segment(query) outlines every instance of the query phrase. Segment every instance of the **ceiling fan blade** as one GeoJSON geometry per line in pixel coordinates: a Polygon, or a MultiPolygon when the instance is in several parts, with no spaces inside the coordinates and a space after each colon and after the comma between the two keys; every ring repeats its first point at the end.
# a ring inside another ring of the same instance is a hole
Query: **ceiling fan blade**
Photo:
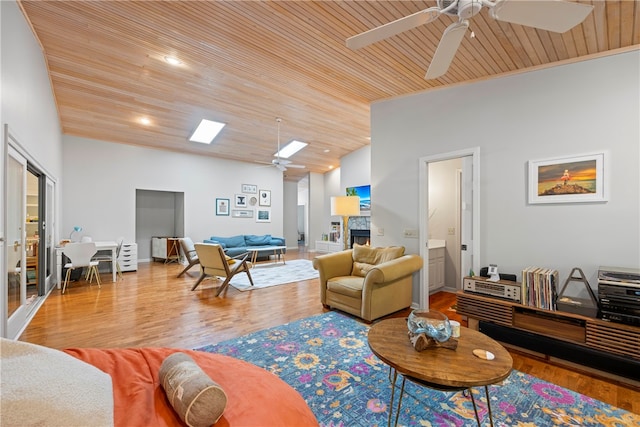
{"type": "Polygon", "coordinates": [[[283,165],[279,164],[275,164],[276,168],[282,172],[286,171],[288,169],[283,165]]]}
{"type": "Polygon", "coordinates": [[[439,77],[447,71],[455,55],[469,25],[469,20],[464,20],[450,25],[446,28],[436,50],[432,60],[425,76],[425,79],[434,79],[439,77]]]}
{"type": "Polygon", "coordinates": [[[538,1],[522,0],[502,0],[495,5],[490,11],[490,15],[497,20],[508,22],[560,33],[566,32],[582,22],[593,9],[592,5],[555,0],[538,1]]]}
{"type": "Polygon", "coordinates": [[[364,47],[368,45],[390,37],[409,30],[437,19],[440,14],[440,9],[437,7],[431,7],[391,22],[357,35],[350,37],[346,40],[347,47],[354,50],[364,47]]]}
{"type": "Polygon", "coordinates": [[[305,168],[305,166],[303,165],[291,164],[287,164],[286,167],[289,168],[305,168]]]}

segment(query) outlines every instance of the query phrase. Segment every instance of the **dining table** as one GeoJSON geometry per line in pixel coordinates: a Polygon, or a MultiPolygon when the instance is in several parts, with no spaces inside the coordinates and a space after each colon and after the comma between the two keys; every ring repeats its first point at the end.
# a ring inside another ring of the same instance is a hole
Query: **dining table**
{"type": "MultiPolygon", "coordinates": [[[[97,251],[104,251],[109,250],[111,251],[112,273],[112,281],[115,282],[117,281],[117,268],[115,267],[117,262],[117,251],[118,243],[115,241],[94,241],[97,251]]],[[[61,283],[63,263],[63,254],[64,246],[55,246],[56,260],[56,286],[59,290],[61,287],[61,283]]]]}

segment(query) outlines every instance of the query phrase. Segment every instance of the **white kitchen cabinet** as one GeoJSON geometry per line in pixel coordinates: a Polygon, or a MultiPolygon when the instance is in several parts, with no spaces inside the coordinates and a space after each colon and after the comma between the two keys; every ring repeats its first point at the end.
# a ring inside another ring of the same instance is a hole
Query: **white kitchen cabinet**
{"type": "Polygon", "coordinates": [[[429,249],[429,287],[430,291],[443,287],[445,284],[445,247],[439,247],[441,248],[429,249]]]}

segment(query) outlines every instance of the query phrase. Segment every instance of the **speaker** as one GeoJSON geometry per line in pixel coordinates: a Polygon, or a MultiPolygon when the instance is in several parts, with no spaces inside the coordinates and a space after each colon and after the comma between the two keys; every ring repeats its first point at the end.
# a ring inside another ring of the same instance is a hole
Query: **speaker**
{"type": "MultiPolygon", "coordinates": [[[[517,281],[517,277],[515,274],[499,273],[500,280],[513,281],[513,282],[517,281]]],[[[488,267],[482,267],[480,270],[480,277],[491,277],[488,273],[488,267]]]]}

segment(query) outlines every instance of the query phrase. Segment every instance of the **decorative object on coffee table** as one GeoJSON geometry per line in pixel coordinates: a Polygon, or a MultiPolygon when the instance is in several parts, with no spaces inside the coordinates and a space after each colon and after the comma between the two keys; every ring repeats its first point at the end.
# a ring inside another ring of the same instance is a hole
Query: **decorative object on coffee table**
{"type": "Polygon", "coordinates": [[[407,322],[409,339],[416,350],[421,351],[431,348],[442,347],[452,349],[457,348],[457,340],[451,338],[452,330],[447,316],[438,311],[432,310],[413,310],[408,317],[407,322]]]}

